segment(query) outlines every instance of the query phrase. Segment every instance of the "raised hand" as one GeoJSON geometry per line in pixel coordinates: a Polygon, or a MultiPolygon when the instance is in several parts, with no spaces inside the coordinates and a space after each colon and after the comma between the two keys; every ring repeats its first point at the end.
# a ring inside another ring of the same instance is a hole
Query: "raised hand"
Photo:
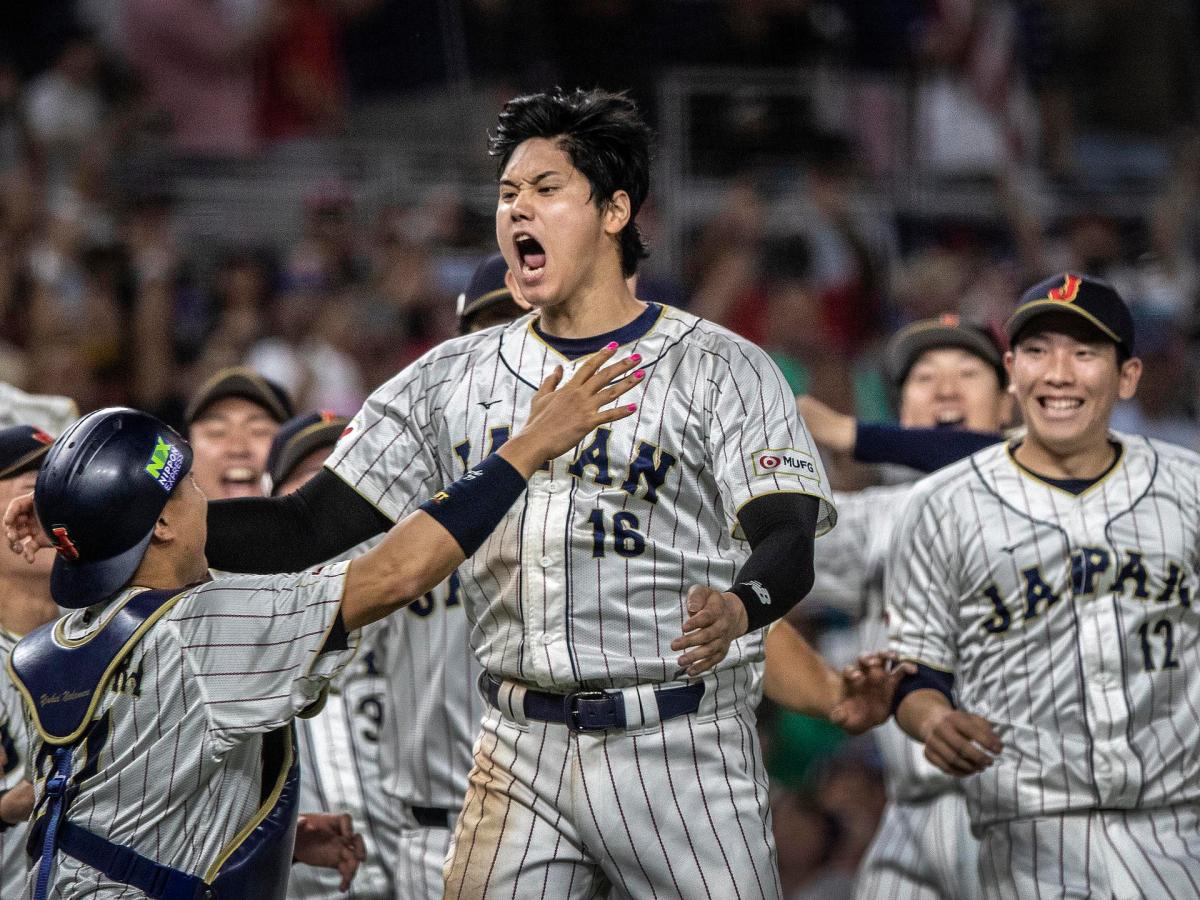
{"type": "Polygon", "coordinates": [[[41,527],[36,514],[33,491],[19,496],[11,500],[4,514],[3,520],[6,538],[13,553],[24,556],[27,562],[33,562],[38,549],[53,546],[41,527]]]}
{"type": "Polygon", "coordinates": [[[532,399],[529,419],[521,430],[500,451],[518,470],[525,469],[528,476],[546,461],[567,452],[597,427],[628,417],[636,410],[636,404],[627,404],[608,409],[603,409],[642,382],[646,373],[641,369],[628,374],[642,358],[635,354],[619,362],[606,365],[617,349],[617,344],[612,343],[588,359],[568,382],[559,387],[564,372],[559,366],[546,378],[532,399]]]}

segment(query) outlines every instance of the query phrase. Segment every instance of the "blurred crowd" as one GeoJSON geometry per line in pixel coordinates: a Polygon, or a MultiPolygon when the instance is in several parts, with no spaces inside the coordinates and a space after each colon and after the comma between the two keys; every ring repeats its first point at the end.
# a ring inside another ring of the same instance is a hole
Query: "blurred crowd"
{"type": "MultiPolygon", "coordinates": [[[[73,398],[81,410],[132,404],[182,426],[187,397],[223,366],[247,365],[284,387],[298,409],[353,414],[370,390],[425,350],[455,333],[454,299],[494,242],[490,213],[454,173],[389,197],[365,197],[332,156],[326,174],[296,183],[278,217],[301,223],[293,232],[196,240],[177,176],[319,148],[352,146],[373,109],[471,93],[493,114],[506,95],[555,83],[627,88],[661,124],[657,84],[671,66],[723,66],[745,71],[833,71],[841,91],[835,113],[730,91],[695,111],[694,170],[720,180],[718,211],[683,234],[684,257],[674,269],[651,256],[638,296],[683,305],[760,343],[774,354],[795,390],[866,419],[890,419],[892,399],[878,369],[880,341],[904,322],[952,311],[984,324],[1000,325],[1023,288],[1051,272],[1073,269],[1108,278],[1134,307],[1145,371],[1137,399],[1119,409],[1116,426],[1200,449],[1200,280],[1193,210],[1200,181],[1200,17],[1194,0],[486,0],[420,4],[389,0],[50,0],[0,11],[0,383],[73,398]],[[987,198],[981,210],[912,202],[918,189],[987,198]]],[[[834,730],[768,710],[763,713],[779,794],[774,811],[783,877],[792,897],[842,897],[885,802],[869,740],[848,742],[834,730]]],[[[813,636],[835,660],[850,625],[813,603],[813,636]]],[[[654,194],[642,217],[651,245],[671,239],[654,194]]],[[[483,133],[477,135],[480,170],[486,172],[483,133]]],[[[417,134],[386,134],[398,146],[417,134]]]]}

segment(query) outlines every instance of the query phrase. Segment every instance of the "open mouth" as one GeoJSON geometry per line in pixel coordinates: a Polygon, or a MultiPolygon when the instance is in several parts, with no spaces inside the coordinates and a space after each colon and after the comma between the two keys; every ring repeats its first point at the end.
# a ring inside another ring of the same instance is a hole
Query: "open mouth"
{"type": "Polygon", "coordinates": [[[253,495],[259,493],[259,478],[254,469],[247,467],[231,467],[223,472],[220,479],[222,490],[229,496],[253,495]]]}
{"type": "Polygon", "coordinates": [[[540,242],[528,234],[519,234],[514,239],[514,243],[521,265],[522,272],[528,276],[537,275],[544,269],[546,262],[546,253],[540,242]]]}
{"type": "Polygon", "coordinates": [[[947,410],[937,414],[935,427],[947,429],[961,427],[965,422],[965,415],[959,411],[953,411],[947,410]]]}
{"type": "Polygon", "coordinates": [[[1071,412],[1080,408],[1083,404],[1083,400],[1079,398],[1042,397],[1037,399],[1039,404],[1045,410],[1053,412],[1071,412]]]}

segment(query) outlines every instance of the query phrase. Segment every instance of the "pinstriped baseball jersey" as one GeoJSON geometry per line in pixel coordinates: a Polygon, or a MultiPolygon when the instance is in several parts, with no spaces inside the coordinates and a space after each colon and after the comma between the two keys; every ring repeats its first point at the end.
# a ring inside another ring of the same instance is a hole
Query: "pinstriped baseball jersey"
{"type": "MultiPolygon", "coordinates": [[[[652,328],[620,351],[641,353],[647,377],[635,395],[637,414],[598,430],[531,479],[527,492],[475,556],[460,568],[463,599],[472,624],[472,645],[488,672],[551,688],[619,686],[673,680],[680,675],[669,643],[682,632],[687,588],[694,583],[728,586],[749,550],[735,527],[737,510],[753,497],[774,492],[803,492],[820,498],[819,531],[831,528],[835,517],[822,467],[781,373],[764,352],[734,334],[679,310],[663,306],[652,328]]],[[[564,365],[568,379],[580,362],[565,359],[538,337],[531,316],[440,345],[373,393],[326,464],[387,516],[397,520],[504,440],[525,421],[533,391],[556,365],[564,365]]],[[[719,671],[762,660],[760,632],[735,642],[719,671]]]]}
{"type": "Polygon", "coordinates": [[[394,895],[392,866],[400,818],[381,792],[380,747],[387,706],[387,682],[377,664],[377,646],[383,622],[375,622],[362,629],[356,658],[330,683],[327,700],[317,716],[296,719],[297,742],[302,776],[300,782],[300,810],[351,814],[356,831],[363,836],[365,855],[346,894],[339,891],[341,877],[336,870],[299,864],[293,866],[287,892],[289,900],[323,900],[336,896],[354,900],[392,900],[394,895]]]}
{"type": "MultiPolygon", "coordinates": [[[[0,790],[10,790],[27,776],[28,750],[28,733],[22,707],[22,700],[11,679],[5,674],[0,677],[0,746],[4,749],[6,760],[0,773],[0,790]]],[[[21,823],[0,833],[0,896],[14,898],[20,895],[28,871],[29,861],[24,848],[28,826],[21,823]]],[[[0,627],[0,669],[6,673],[7,660],[19,638],[0,627]]]]}
{"type": "MultiPolygon", "coordinates": [[[[67,810],[70,821],[159,862],[201,876],[231,844],[260,804],[262,734],[283,726],[318,699],[327,682],[351,659],[358,634],[352,632],[349,650],[321,652],[340,607],[346,564],[340,563],[296,575],[227,577],[192,588],[147,632],[114,675],[74,757],[71,771],[79,792],[67,810]]],[[[101,879],[95,871],[59,853],[51,893],[55,897],[139,898],[140,891],[101,879]]],[[[126,592],[97,615],[95,607],[71,613],[57,625],[68,640],[87,640],[131,592],[126,592]]],[[[51,761],[43,745],[34,755],[39,799],[51,761]]]]}
{"type": "Polygon", "coordinates": [[[384,793],[391,799],[409,806],[440,808],[455,812],[461,807],[472,762],[472,748],[482,715],[483,701],[476,686],[480,669],[469,644],[469,630],[457,575],[380,623],[382,631],[376,643],[376,663],[387,685],[387,709],[381,730],[381,766],[384,793]]]}
{"type": "MultiPolygon", "coordinates": [[[[896,526],[912,487],[911,483],[868,488],[854,493],[835,492],[834,501],[838,511],[838,527],[820,539],[816,546],[815,563],[816,577],[809,598],[837,606],[860,619],[860,637],[864,651],[886,647],[888,637],[883,595],[885,566],[896,526]]],[[[872,732],[885,763],[885,773],[889,797],[901,801],[923,799],[948,790],[959,791],[958,781],[924,759],[923,746],[909,738],[894,721],[890,720],[872,732]]]]}
{"type": "Polygon", "coordinates": [[[1200,705],[1200,683],[1191,675],[1200,660],[1195,597],[1200,536],[1200,457],[1190,451],[1138,437],[1114,434],[1121,455],[1108,475],[1076,497],[1020,469],[1006,445],[985,450],[918,483],[896,533],[886,588],[894,645],[901,655],[953,673],[960,707],[991,720],[1006,747],[995,765],[964,782],[975,827],[1012,819],[1099,808],[1128,810],[1193,802],[1200,798],[1200,758],[1196,753],[1195,726],[1200,705]]]}

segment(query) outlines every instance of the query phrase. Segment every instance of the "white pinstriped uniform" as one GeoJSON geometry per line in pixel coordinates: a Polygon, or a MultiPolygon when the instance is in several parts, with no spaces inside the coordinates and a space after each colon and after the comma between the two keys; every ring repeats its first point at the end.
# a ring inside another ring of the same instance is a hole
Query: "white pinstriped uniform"
{"type": "Polygon", "coordinates": [[[1114,434],[1122,453],[1111,473],[1077,497],[1022,471],[1005,445],[983,451],[918,483],[896,533],[886,587],[894,646],[902,656],[954,673],[958,705],[993,722],[1005,748],[995,765],[964,781],[971,820],[981,842],[980,871],[987,897],[1195,897],[1200,895],[1200,846],[1196,839],[1200,793],[1200,757],[1197,739],[1200,683],[1193,674],[1200,659],[1195,598],[1200,560],[1200,455],[1145,438],[1114,434]]]}
{"type": "MultiPolygon", "coordinates": [[[[897,900],[970,900],[981,895],[977,871],[978,843],[970,833],[964,796],[959,782],[924,760],[922,745],[908,737],[891,719],[872,732],[884,761],[889,800],[875,838],[859,868],[855,891],[859,899],[890,898],[897,900]]],[[[834,501],[838,511],[838,527],[817,541],[815,564],[816,576],[810,598],[842,608],[860,621],[861,648],[868,651],[886,646],[887,632],[883,598],[884,572],[893,535],[912,487],[911,483],[868,488],[854,493],[835,492],[834,501]]]]}
{"type": "MultiPolygon", "coordinates": [[[[76,749],[71,770],[80,790],[68,809],[69,820],[158,862],[201,876],[232,842],[260,804],[262,734],[283,726],[318,699],[327,682],[353,655],[356,631],[346,651],[320,653],[340,608],[345,562],[294,575],[227,577],[190,589],[138,642],[104,694],[85,741],[76,749]]],[[[95,871],[60,852],[51,884],[51,897],[139,900],[141,891],[102,879],[95,871]]],[[[67,637],[79,641],[93,633],[131,592],[124,593],[95,617],[94,609],[75,611],[61,621],[67,637]]],[[[36,790],[39,798],[52,761],[35,740],[36,790]]]]}
{"type": "MultiPolygon", "coordinates": [[[[741,638],[710,677],[701,713],[658,725],[649,689],[682,678],[668,644],[683,630],[686,589],[693,583],[729,586],[749,549],[732,528],[738,508],[757,495],[785,491],[821,497],[820,531],[833,523],[823,470],[782,375],[762,351],[731,333],[679,310],[663,308],[652,328],[619,351],[641,353],[648,378],[633,396],[639,412],[597,432],[531,479],[529,490],[460,573],[474,650],[491,676],[558,692],[597,687],[626,688],[626,710],[645,707],[644,734],[570,735],[563,726],[518,722],[519,710],[487,711],[448,875],[449,897],[545,889],[547,897],[587,896],[612,884],[619,893],[643,897],[653,889],[690,896],[778,896],[763,772],[753,728],[753,711],[761,692],[762,635],[741,638]]],[[[568,379],[577,366],[537,337],[530,317],[442,344],[373,393],[326,464],[391,519],[402,517],[523,424],[533,392],[555,365],[563,363],[568,379]]]]}
{"type": "MultiPolygon", "coordinates": [[[[0,774],[0,790],[12,789],[27,776],[28,752],[28,732],[22,706],[22,699],[6,672],[7,660],[19,637],[0,628],[0,719],[0,744],[5,750],[7,760],[0,774]]],[[[20,823],[0,833],[0,897],[17,897],[21,894],[29,866],[29,859],[25,852],[25,843],[29,826],[20,823]]]]}
{"type": "Polygon", "coordinates": [[[393,876],[396,900],[435,900],[442,896],[442,870],[453,832],[453,821],[462,805],[472,764],[472,747],[482,718],[484,702],[475,686],[481,669],[469,645],[469,627],[463,605],[456,576],[384,621],[376,645],[376,663],[386,683],[380,766],[383,794],[400,820],[393,876]],[[421,825],[411,811],[415,807],[448,811],[450,828],[421,825]]]}
{"type": "Polygon", "coordinates": [[[317,716],[296,719],[297,745],[301,768],[299,807],[302,812],[316,811],[351,814],[356,831],[363,836],[365,855],[347,893],[339,892],[340,876],[335,870],[296,863],[292,870],[287,893],[289,900],[322,900],[336,895],[351,900],[390,900],[394,896],[393,872],[400,817],[381,792],[380,747],[387,711],[387,683],[377,663],[377,646],[385,619],[362,628],[358,653],[350,664],[330,683],[327,700],[317,716]]]}

